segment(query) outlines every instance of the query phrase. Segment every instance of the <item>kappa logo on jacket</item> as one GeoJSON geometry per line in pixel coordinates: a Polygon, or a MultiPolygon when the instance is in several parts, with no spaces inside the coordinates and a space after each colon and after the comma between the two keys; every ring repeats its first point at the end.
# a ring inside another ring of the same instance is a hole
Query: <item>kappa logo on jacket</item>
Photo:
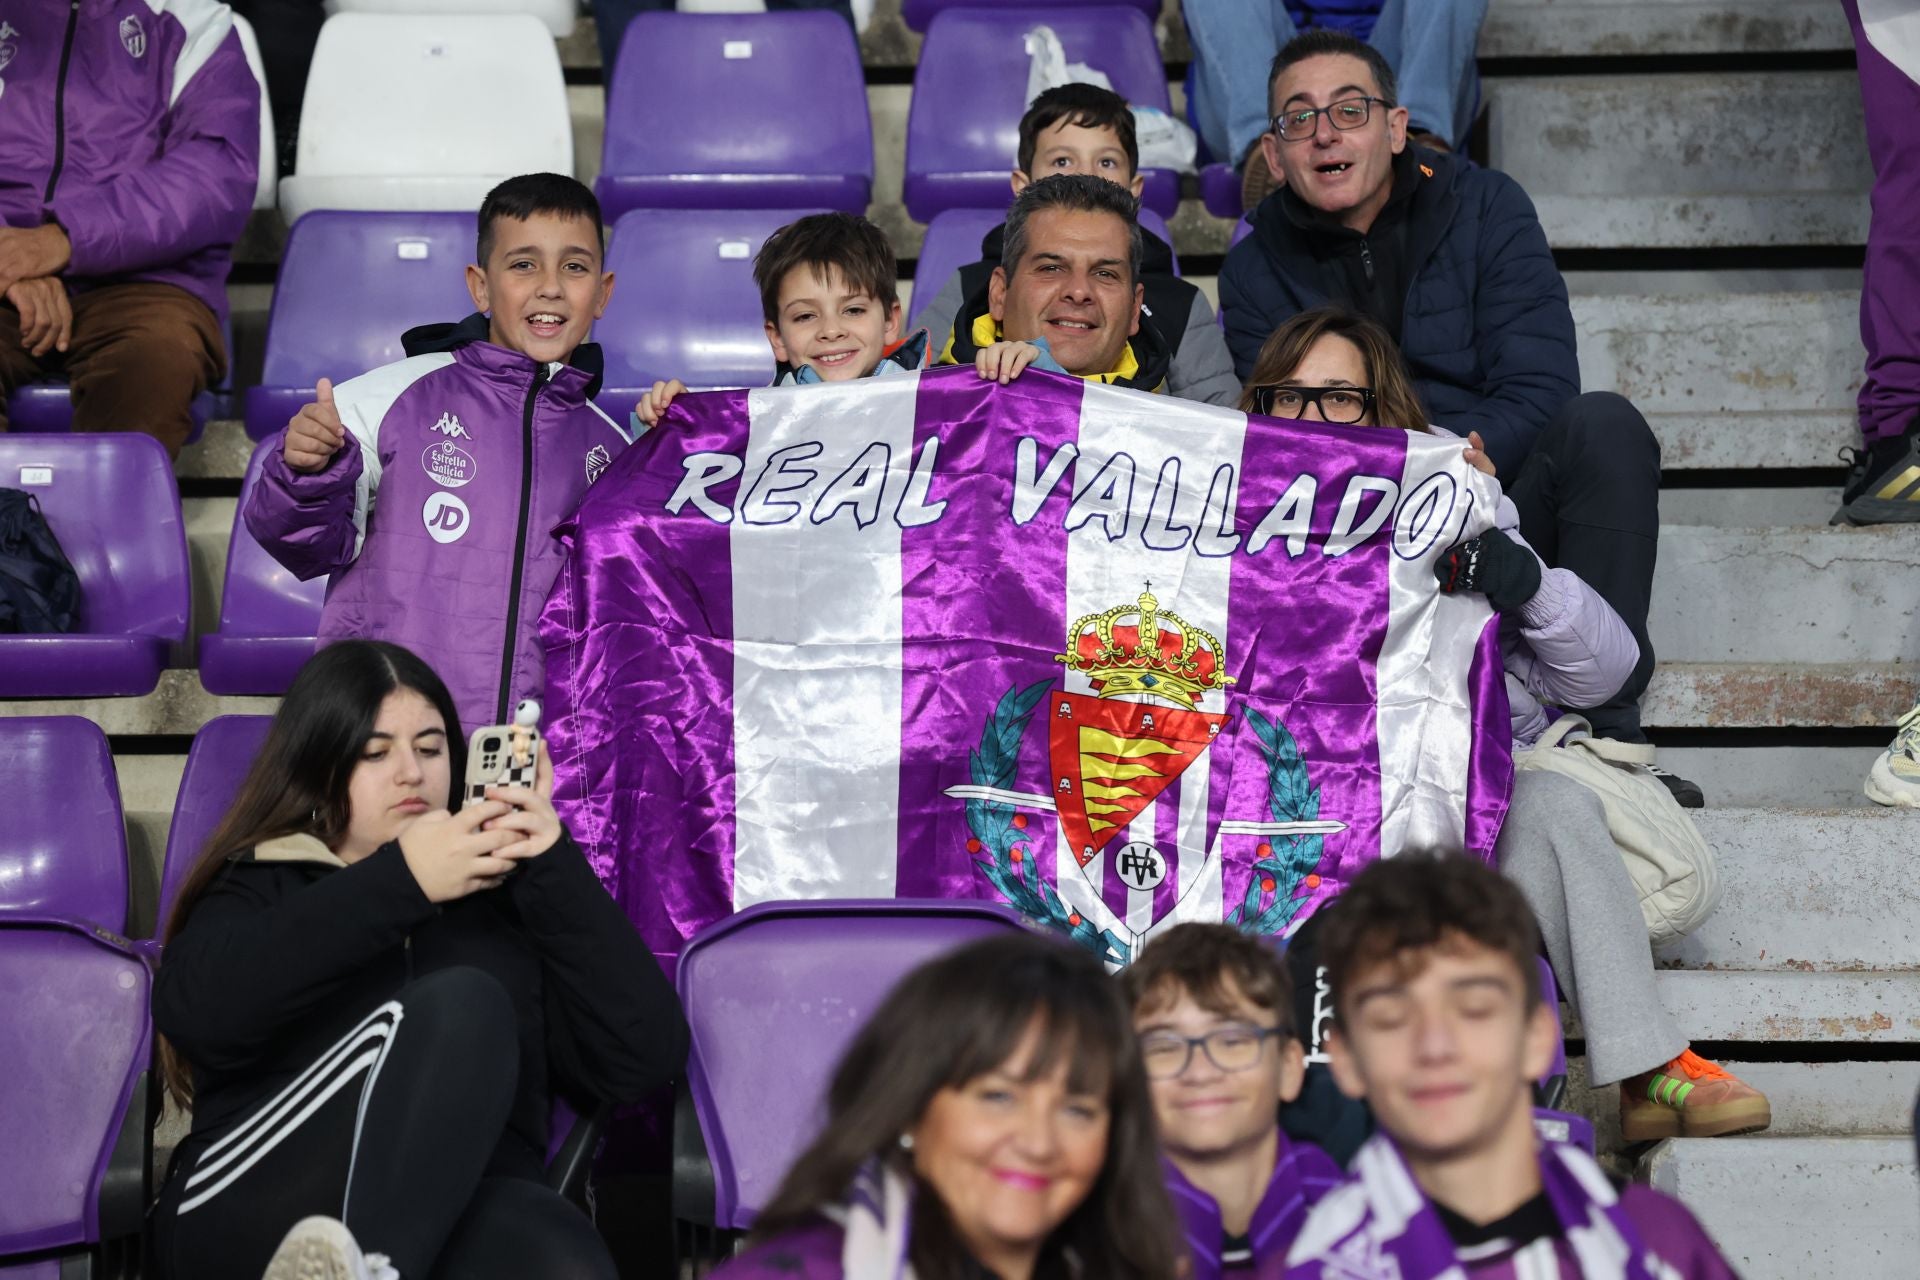
{"type": "Polygon", "coordinates": [[[430,430],[439,432],[450,438],[472,439],[471,435],[461,423],[457,416],[449,412],[443,412],[438,422],[433,425],[430,430]]]}
{"type": "Polygon", "coordinates": [[[146,34],[142,25],[136,16],[128,16],[119,23],[118,33],[123,46],[131,57],[138,59],[143,57],[147,47],[146,34]]]}

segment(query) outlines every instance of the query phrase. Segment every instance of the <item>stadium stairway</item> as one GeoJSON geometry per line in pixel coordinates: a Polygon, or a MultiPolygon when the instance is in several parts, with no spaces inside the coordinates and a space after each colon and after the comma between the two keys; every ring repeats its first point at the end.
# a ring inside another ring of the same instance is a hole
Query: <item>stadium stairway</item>
{"type": "MultiPolygon", "coordinates": [[[[1570,1025],[1576,1093],[1618,1163],[1683,1196],[1750,1280],[1821,1275],[1904,1276],[1920,1253],[1920,1199],[1909,1118],[1920,1079],[1920,892],[1911,865],[1920,816],[1868,806],[1859,783],[1920,685],[1920,528],[1829,528],[1861,365],[1856,313],[1869,179],[1846,23],[1830,0],[1494,0],[1481,45],[1487,112],[1483,154],[1530,190],[1570,280],[1586,387],[1624,392],[1646,412],[1663,444],[1662,544],[1652,632],[1662,661],[1644,710],[1667,765],[1704,785],[1711,805],[1699,822],[1720,857],[1726,900],[1705,928],[1660,956],[1662,993],[1697,1045],[1769,1093],[1776,1120],[1767,1135],[1620,1149],[1614,1090],[1586,1090],[1577,1022],[1570,1025]]],[[[215,714],[271,712],[274,699],[213,697],[183,668],[145,698],[0,704],[0,715],[80,713],[99,721],[113,742],[128,821],[137,925],[150,923],[166,829],[191,733],[215,714]]],[[[910,265],[922,233],[900,205],[906,113],[919,39],[899,21],[897,0],[881,0],[863,42],[876,144],[875,216],[910,265]]],[[[216,423],[181,458],[198,632],[212,629],[246,441],[237,422],[216,423]]],[[[241,385],[255,369],[283,229],[270,212],[250,226],[232,288],[241,385]]],[[[563,41],[580,177],[598,170],[602,89],[591,21],[563,41]]],[[[1187,198],[1171,225],[1183,264],[1209,294],[1232,227],[1187,198]]],[[[1157,25],[1178,110],[1188,48],[1173,0],[1157,25]]]]}

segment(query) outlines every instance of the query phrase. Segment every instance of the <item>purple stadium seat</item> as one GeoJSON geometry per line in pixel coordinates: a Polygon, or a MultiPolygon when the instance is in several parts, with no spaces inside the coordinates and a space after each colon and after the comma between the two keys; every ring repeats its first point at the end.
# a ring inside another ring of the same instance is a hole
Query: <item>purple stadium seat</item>
{"type": "Polygon", "coordinates": [[[280,447],[278,439],[269,438],[256,445],[246,471],[228,545],[219,629],[201,637],[199,667],[202,683],[209,692],[222,695],[281,695],[313,651],[327,579],[299,580],[269,555],[247,530],[242,513],[258,479],[265,454],[280,447]]]}
{"type": "MultiPolygon", "coordinates": [[[[1059,35],[1069,61],[1082,62],[1105,73],[1118,91],[1136,105],[1170,111],[1168,84],[1150,19],[1138,8],[1022,8],[1017,13],[955,8],[939,13],[929,26],[917,72],[908,119],[904,195],[909,214],[925,223],[943,209],[1002,207],[1007,198],[1007,176],[1016,160],[1019,120],[1025,110],[1029,62],[1022,37],[1035,26],[1048,25],[1059,35]]],[[[1143,204],[1164,216],[1173,215],[1179,200],[1179,176],[1170,170],[1146,169],[1143,204]]]]}
{"type": "Polygon", "coordinates": [[[185,646],[189,614],[188,565],[180,500],[169,459],[158,441],[142,434],[0,435],[0,484],[33,494],[78,575],[82,595],[75,631],[60,635],[0,635],[0,699],[144,695],[156,688],[161,671],[185,646]]]}
{"type": "Polygon", "coordinates": [[[1199,176],[1200,193],[1204,208],[1216,217],[1238,219],[1242,217],[1242,178],[1231,166],[1223,163],[1214,163],[1203,166],[1199,176]]]}
{"type": "Polygon", "coordinates": [[[602,168],[595,187],[609,221],[635,208],[827,208],[859,213],[867,208],[873,176],[873,147],[863,67],[854,32],[844,18],[824,11],[739,14],[640,13],[628,24],[609,90],[602,168]]]}
{"type": "Polygon", "coordinates": [[[127,847],[117,779],[107,738],[93,721],[77,716],[0,718],[0,774],[10,779],[8,838],[0,843],[0,923],[13,916],[74,919],[121,932],[127,917],[127,847]]]}
{"type": "MultiPolygon", "coordinates": [[[[921,307],[928,303],[957,269],[980,260],[981,242],[990,230],[1004,221],[1005,209],[944,209],[929,224],[914,274],[915,307],[921,307]]],[[[1172,239],[1163,217],[1151,210],[1142,208],[1140,216],[1140,225],[1171,245],[1172,239]]],[[[1178,275],[1178,261],[1176,253],[1174,265],[1178,275]]],[[[916,314],[915,325],[920,323],[916,314]]]]}
{"type": "Polygon", "coordinates": [[[1547,959],[1543,956],[1538,958],[1543,1002],[1554,1017],[1557,1030],[1555,1056],[1546,1076],[1537,1084],[1534,1123],[1537,1134],[1549,1140],[1581,1145],[1590,1155],[1595,1151],[1595,1137],[1592,1124],[1586,1117],[1560,1109],[1565,1094],[1568,1070],[1563,1031],[1559,1021],[1559,996],[1555,979],[1547,959]]]}
{"type": "MultiPolygon", "coordinates": [[[[71,430],[72,415],[71,388],[64,379],[21,385],[10,395],[7,406],[9,430],[20,433],[61,433],[71,430]]],[[[231,322],[229,317],[222,320],[222,331],[229,362],[227,374],[218,384],[196,397],[191,406],[193,424],[188,438],[190,442],[198,439],[207,421],[228,411],[233,345],[231,322]]]]}
{"type": "Polygon", "coordinates": [[[0,1134],[5,1134],[5,1159],[0,1161],[0,1274],[18,1254],[91,1252],[92,1246],[115,1240],[123,1255],[142,1225],[148,1157],[145,1072],[150,1036],[147,1013],[149,971],[134,945],[116,936],[126,916],[127,862],[118,791],[105,738],[95,724],[77,716],[0,721],[0,764],[17,785],[9,840],[0,846],[0,1063],[0,1134]]]}
{"type": "Polygon", "coordinates": [[[1229,250],[1251,235],[1253,230],[1251,222],[1244,215],[1236,222],[1230,235],[1229,250]]]}
{"type": "Polygon", "coordinates": [[[299,408],[314,398],[317,379],[324,376],[337,383],[402,358],[401,334],[419,324],[457,321],[474,310],[464,282],[464,268],[474,257],[476,215],[463,212],[371,212],[319,210],[298,219],[288,236],[275,286],[260,385],[246,389],[245,418],[248,434],[258,440],[280,431],[299,408]]]}
{"type": "MultiPolygon", "coordinates": [[[[907,25],[914,31],[925,32],[930,24],[940,13],[951,8],[1021,10],[1027,7],[1024,0],[903,0],[902,15],[907,25]]],[[[1117,4],[1127,4],[1151,18],[1157,16],[1162,6],[1160,0],[1080,0],[1087,7],[1111,7],[1117,4]]],[[[1081,7],[1075,0],[1054,0],[1055,7],[1081,7]]]]}
{"type": "Polygon", "coordinates": [[[265,741],[272,716],[226,715],[209,720],[194,737],[182,775],[167,839],[156,920],[156,938],[164,929],[176,892],[236,796],[245,775],[265,741]]]}
{"type": "Polygon", "coordinates": [[[676,984],[693,1031],[687,1082],[713,1173],[715,1226],[744,1230],[773,1193],[789,1165],[813,1135],[829,1078],[844,1048],[899,979],[918,964],[983,936],[1025,927],[1012,911],[984,901],[904,900],[777,902],[750,907],[699,932],[681,953],[676,984]]]}
{"type": "Polygon", "coordinates": [[[678,378],[694,389],[765,385],[773,376],[774,360],[765,336],[758,292],[752,277],[752,260],[768,234],[813,210],[632,210],[614,225],[607,265],[626,284],[619,286],[593,334],[604,352],[605,368],[600,403],[618,422],[625,423],[639,395],[656,380],[678,378]]]}

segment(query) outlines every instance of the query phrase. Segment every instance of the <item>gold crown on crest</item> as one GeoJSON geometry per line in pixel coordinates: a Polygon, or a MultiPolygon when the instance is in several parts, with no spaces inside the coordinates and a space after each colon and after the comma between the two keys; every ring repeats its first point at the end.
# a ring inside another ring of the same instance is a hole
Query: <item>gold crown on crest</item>
{"type": "Polygon", "coordinates": [[[1055,659],[1088,676],[1101,698],[1144,694],[1158,696],[1191,710],[1198,697],[1235,681],[1223,672],[1224,656],[1220,642],[1211,634],[1190,625],[1173,612],[1161,611],[1149,585],[1134,602],[1082,617],[1068,630],[1067,651],[1055,659]]]}

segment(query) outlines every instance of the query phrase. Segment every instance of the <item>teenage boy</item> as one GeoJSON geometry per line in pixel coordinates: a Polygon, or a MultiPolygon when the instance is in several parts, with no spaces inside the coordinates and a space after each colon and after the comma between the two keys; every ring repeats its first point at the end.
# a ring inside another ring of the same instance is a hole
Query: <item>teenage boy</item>
{"type": "Polygon", "coordinates": [[[1332,1159],[1312,1144],[1290,1142],[1279,1126],[1278,1107],[1299,1097],[1305,1069],[1303,1048],[1294,1027],[1293,996],[1286,964],[1278,950],[1227,925],[1190,923],[1176,926],[1154,940],[1123,974],[1154,1099],[1172,1197],[1182,1216],[1193,1266],[1187,1280],[1220,1280],[1284,1258],[1310,1209],[1343,1177],[1332,1159]]]}
{"type": "MultiPolygon", "coordinates": [[[[1580,710],[1601,737],[1644,744],[1638,704],[1656,665],[1647,627],[1658,534],[1659,445],[1644,417],[1624,397],[1608,392],[1581,394],[1574,327],[1565,286],[1531,202],[1508,176],[1408,143],[1408,110],[1398,104],[1394,74],[1378,50],[1339,31],[1310,31],[1287,44],[1274,60],[1269,86],[1272,127],[1260,143],[1285,183],[1252,212],[1253,233],[1228,253],[1219,281],[1228,344],[1244,377],[1273,328],[1296,313],[1331,302],[1364,312],[1382,324],[1399,344],[1432,421],[1463,437],[1476,430],[1518,509],[1525,538],[1549,564],[1570,569],[1602,595],[1634,633],[1641,655],[1626,683],[1604,703],[1580,710]]],[[[1655,769],[1683,806],[1704,804],[1699,787],[1655,769]]]]}
{"type": "MultiPolygon", "coordinates": [[[[760,293],[766,335],[777,361],[774,385],[807,385],[913,371],[924,365],[929,344],[923,331],[901,340],[902,311],[897,292],[897,260],[885,233],[866,218],[840,211],[806,216],[773,232],[756,255],[753,274],[760,293]]],[[[656,381],[633,411],[640,426],[653,427],[677,395],[688,390],[681,380],[656,381]]]]}
{"type": "Polygon", "coordinates": [[[1334,1025],[1327,1042],[1333,1076],[1346,1094],[1367,1101],[1378,1129],[1349,1166],[1353,1178],[1316,1205],[1286,1261],[1289,1280],[1388,1274],[1406,1280],[1502,1280],[1519,1275],[1586,1280],[1731,1280],[1734,1273],[1684,1206],[1644,1185],[1616,1186],[1581,1148],[1540,1140],[1532,1122],[1532,1084],[1552,1061],[1558,1027],[1542,998],[1536,961],[1540,939],[1527,903],[1515,887],[1474,858],[1409,853],[1370,865],[1329,908],[1319,942],[1333,1001],[1334,1025]]]}
{"type": "Polygon", "coordinates": [[[1008,383],[1028,366],[1134,389],[1165,392],[1170,354],[1158,331],[1140,321],[1144,291],[1139,279],[1142,249],[1136,198],[1119,185],[1079,173],[1043,178],[1025,187],[1015,199],[1005,223],[1005,260],[993,269],[986,288],[962,308],[938,364],[974,364],[982,378],[1008,383]]]}
{"type": "MultiPolygon", "coordinates": [[[[1010,177],[1016,197],[1036,179],[1060,174],[1086,174],[1118,184],[1137,198],[1143,188],[1133,114],[1126,101],[1111,90],[1078,83],[1051,88],[1037,97],[1020,122],[1017,164],[1010,177]]],[[[1139,279],[1143,289],[1142,321],[1156,331],[1169,352],[1167,392],[1176,397],[1230,406],[1237,402],[1241,390],[1222,331],[1204,294],[1174,273],[1172,248],[1143,227],[1139,279]]],[[[919,310],[935,351],[944,351],[961,310],[983,299],[993,272],[1003,261],[1005,225],[993,227],[982,240],[982,260],[957,270],[919,310]]]]}
{"type": "Polygon", "coordinates": [[[465,271],[476,314],[457,324],[423,326],[403,336],[408,358],[333,387],[321,378],[316,403],[302,407],[268,455],[244,514],[248,530],[274,558],[301,579],[332,575],[318,631],[321,643],[345,637],[384,639],[406,646],[430,660],[452,691],[464,726],[505,724],[517,702],[544,694],[544,656],[535,625],[562,561],[562,547],[549,535],[628,441],[624,432],[592,403],[601,373],[600,348],[584,340],[610,298],[615,278],[602,269],[602,220],[595,196],[570,176],[537,174],[511,178],[489,192],[479,211],[476,262],[465,271]]]}

